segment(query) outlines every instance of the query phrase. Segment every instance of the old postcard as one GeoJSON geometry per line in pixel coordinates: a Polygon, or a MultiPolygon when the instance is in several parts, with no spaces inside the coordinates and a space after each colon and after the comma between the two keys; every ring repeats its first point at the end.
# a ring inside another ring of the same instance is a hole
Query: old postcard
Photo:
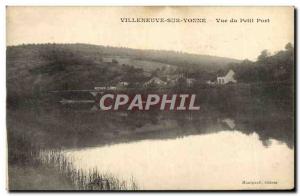
{"type": "Polygon", "coordinates": [[[295,112],[294,7],[183,7],[177,6],[149,7],[77,7],[8,6],[6,10],[7,36],[6,60],[8,167],[8,191],[32,190],[110,191],[185,190],[293,190],[295,175],[295,112]]]}

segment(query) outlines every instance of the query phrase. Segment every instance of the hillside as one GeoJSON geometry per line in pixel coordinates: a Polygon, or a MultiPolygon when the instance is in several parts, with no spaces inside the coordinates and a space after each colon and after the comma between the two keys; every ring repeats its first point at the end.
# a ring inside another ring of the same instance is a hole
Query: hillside
{"type": "Polygon", "coordinates": [[[202,72],[215,72],[229,63],[238,63],[238,60],[227,58],[192,54],[169,51],[145,50],[99,46],[95,45],[81,44],[31,44],[27,45],[11,46],[7,47],[7,81],[8,97],[26,97],[56,89],[81,89],[85,88],[89,89],[98,85],[109,84],[118,81],[125,80],[135,82],[139,82],[145,79],[151,72],[163,70],[173,72],[177,70],[196,70],[202,72]]]}

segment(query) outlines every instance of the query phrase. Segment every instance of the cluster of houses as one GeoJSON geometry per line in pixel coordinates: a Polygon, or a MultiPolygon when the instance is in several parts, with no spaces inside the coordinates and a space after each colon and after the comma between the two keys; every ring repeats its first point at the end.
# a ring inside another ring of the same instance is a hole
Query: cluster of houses
{"type": "MultiPolygon", "coordinates": [[[[185,81],[187,87],[192,87],[195,83],[197,80],[193,78],[187,78],[182,75],[184,74],[178,74],[180,75],[171,76],[164,80],[156,76],[153,77],[149,80],[144,83],[143,86],[146,87],[153,85],[160,87],[175,86],[181,78],[184,83],[185,81]]],[[[229,70],[226,75],[222,76],[217,76],[216,79],[206,81],[206,84],[210,86],[225,85],[231,83],[237,83],[237,81],[234,77],[235,73],[233,70],[229,70]]],[[[96,87],[93,89],[98,90],[114,90],[127,88],[129,84],[129,82],[124,81],[120,81],[114,86],[96,87]]]]}

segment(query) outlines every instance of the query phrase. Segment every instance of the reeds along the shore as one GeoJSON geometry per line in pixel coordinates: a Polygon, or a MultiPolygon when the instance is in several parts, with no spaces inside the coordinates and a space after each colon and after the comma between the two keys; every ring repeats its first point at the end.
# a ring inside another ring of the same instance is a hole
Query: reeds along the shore
{"type": "Polygon", "coordinates": [[[132,190],[136,190],[139,188],[133,178],[128,182],[124,180],[121,180],[111,175],[107,174],[102,174],[96,169],[92,169],[87,172],[81,169],[76,169],[72,163],[72,160],[69,160],[61,151],[57,150],[53,150],[49,151],[41,151],[38,158],[44,166],[56,168],[61,175],[69,180],[74,186],[75,190],[132,190]]]}

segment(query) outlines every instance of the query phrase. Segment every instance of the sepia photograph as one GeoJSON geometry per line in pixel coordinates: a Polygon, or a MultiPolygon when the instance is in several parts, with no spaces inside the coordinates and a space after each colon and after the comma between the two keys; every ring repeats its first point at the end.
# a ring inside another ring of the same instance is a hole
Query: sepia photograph
{"type": "Polygon", "coordinates": [[[6,6],[6,81],[7,187],[8,191],[291,191],[295,190],[295,156],[296,104],[295,25],[295,8],[290,6],[83,6],[6,6]]]}

